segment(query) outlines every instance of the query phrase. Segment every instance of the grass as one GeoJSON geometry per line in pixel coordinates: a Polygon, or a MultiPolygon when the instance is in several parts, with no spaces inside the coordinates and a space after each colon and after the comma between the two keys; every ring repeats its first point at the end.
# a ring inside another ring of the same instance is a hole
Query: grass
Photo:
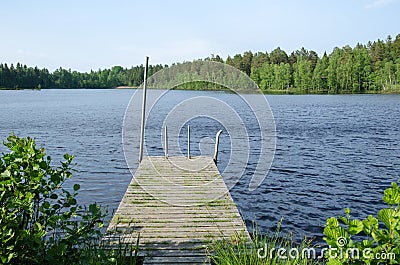
{"type": "MultiPolygon", "coordinates": [[[[99,237],[88,238],[80,250],[83,254],[80,264],[103,265],[117,265],[121,264],[126,265],[139,265],[143,264],[144,257],[139,255],[139,249],[140,233],[137,233],[137,238],[135,239],[130,237],[124,238],[125,231],[120,231],[116,226],[114,228],[106,232],[99,237]]],[[[121,219],[119,216],[116,217],[117,223],[121,223],[121,219]]]]}
{"type": "Polygon", "coordinates": [[[139,256],[139,245],[140,235],[139,233],[135,244],[131,242],[130,243],[122,242],[120,237],[111,236],[111,234],[105,237],[99,242],[90,244],[84,247],[83,250],[85,254],[84,260],[85,260],[84,264],[115,264],[134,265],[138,265],[143,264],[143,257],[139,256]]]}
{"type": "Polygon", "coordinates": [[[240,234],[236,234],[230,238],[212,242],[207,248],[211,264],[218,265],[240,265],[244,264],[249,265],[264,265],[269,264],[280,265],[287,264],[310,265],[322,264],[321,261],[307,255],[307,250],[312,248],[312,241],[305,239],[299,244],[294,242],[290,235],[282,236],[280,230],[280,223],[276,231],[272,236],[267,234],[263,236],[257,232],[253,232],[251,241],[244,233],[240,234]],[[286,254],[279,255],[279,249],[284,249],[286,254]]]}

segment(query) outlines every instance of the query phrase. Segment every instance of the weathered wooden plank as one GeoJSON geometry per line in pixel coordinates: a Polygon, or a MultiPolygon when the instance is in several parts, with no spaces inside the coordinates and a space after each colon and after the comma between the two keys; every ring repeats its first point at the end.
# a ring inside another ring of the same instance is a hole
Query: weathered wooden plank
{"type": "Polygon", "coordinates": [[[152,233],[156,234],[165,233],[185,233],[198,232],[207,233],[218,234],[222,228],[226,233],[231,234],[235,234],[233,233],[237,232],[238,227],[216,227],[212,226],[200,227],[144,227],[146,228],[138,227],[120,226],[117,228],[121,230],[134,232],[140,230],[141,236],[145,233],[152,233]]]}
{"type": "Polygon", "coordinates": [[[209,260],[204,256],[206,255],[200,256],[182,256],[181,257],[179,253],[175,253],[178,255],[174,256],[160,256],[146,257],[143,264],[201,264],[201,265],[205,264],[209,264],[209,260]]]}
{"type": "Polygon", "coordinates": [[[221,227],[234,227],[238,226],[243,228],[243,224],[238,221],[234,221],[234,223],[228,220],[223,219],[212,222],[205,220],[194,220],[182,219],[174,221],[157,220],[153,220],[147,221],[146,219],[142,219],[139,221],[135,222],[131,222],[112,224],[109,225],[110,230],[111,230],[116,227],[123,226],[126,224],[130,225],[132,228],[136,223],[138,228],[139,227],[143,227],[148,226],[145,224],[153,225],[151,226],[165,227],[165,224],[168,223],[170,228],[171,227],[179,226],[183,226],[185,225],[194,227],[203,226],[207,226],[211,225],[221,227]],[[230,224],[231,225],[226,225],[226,224],[230,224]]]}
{"type": "Polygon", "coordinates": [[[240,214],[235,212],[223,213],[219,211],[201,212],[197,213],[191,212],[180,212],[172,209],[169,213],[167,207],[163,207],[162,209],[156,207],[152,207],[151,209],[147,208],[135,209],[135,211],[130,211],[126,208],[120,211],[118,215],[115,220],[115,222],[130,219],[137,217],[141,214],[141,218],[148,217],[154,219],[164,219],[164,218],[173,220],[177,219],[190,217],[191,218],[208,218],[212,219],[217,218],[225,218],[223,219],[231,218],[235,218],[240,217],[240,214]],[[164,214],[161,216],[150,216],[157,213],[158,214],[164,214]],[[160,209],[158,212],[157,209],[160,209]]]}
{"type": "Polygon", "coordinates": [[[140,233],[140,251],[145,254],[145,264],[207,264],[208,260],[206,256],[205,247],[213,240],[231,237],[236,234],[243,234],[250,240],[246,227],[212,158],[208,157],[195,157],[189,160],[184,157],[171,157],[167,159],[160,157],[145,157],[140,164],[109,226],[108,230],[118,236],[122,242],[136,242],[136,238],[140,233]]]}

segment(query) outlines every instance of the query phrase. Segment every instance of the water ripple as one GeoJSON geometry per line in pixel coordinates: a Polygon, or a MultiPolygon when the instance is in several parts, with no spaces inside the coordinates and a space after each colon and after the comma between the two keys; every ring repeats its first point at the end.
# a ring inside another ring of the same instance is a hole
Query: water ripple
{"type": "MultiPolygon", "coordinates": [[[[275,117],[277,132],[277,145],[274,163],[267,177],[259,188],[252,192],[248,190],[249,181],[258,162],[257,158],[260,148],[256,137],[250,136],[251,155],[244,175],[230,191],[250,230],[254,220],[262,232],[274,231],[279,220],[283,218],[282,230],[293,233],[300,241],[304,236],[315,237],[321,243],[324,223],[328,217],[343,215],[344,207],[351,207],[353,217],[362,218],[375,213],[384,205],[381,199],[384,189],[399,178],[400,136],[400,95],[363,95],[357,96],[267,96],[275,117]]],[[[62,155],[67,152],[75,155],[74,177],[65,184],[70,186],[78,182],[82,188],[79,198],[82,203],[98,202],[109,207],[111,211],[117,207],[132,177],[125,162],[121,142],[122,123],[124,112],[133,91],[129,90],[43,90],[34,93],[25,91],[0,91],[0,135],[3,140],[12,130],[18,135],[35,137],[39,145],[45,146],[47,153],[53,157],[53,164],[63,160],[62,155]]],[[[153,154],[163,154],[158,127],[152,124],[146,131],[153,154]]],[[[209,134],[212,139],[215,135],[214,124],[204,122],[197,124],[196,131],[199,135],[193,134],[194,143],[209,134]]],[[[225,167],[230,156],[231,144],[228,140],[220,143],[220,171],[225,167]]],[[[186,97],[196,92],[184,91],[186,97]]],[[[230,94],[220,94],[229,101],[230,94]]],[[[179,99],[181,92],[177,91],[174,95],[179,99]]],[[[6,151],[1,146],[0,152],[6,151]]]]}

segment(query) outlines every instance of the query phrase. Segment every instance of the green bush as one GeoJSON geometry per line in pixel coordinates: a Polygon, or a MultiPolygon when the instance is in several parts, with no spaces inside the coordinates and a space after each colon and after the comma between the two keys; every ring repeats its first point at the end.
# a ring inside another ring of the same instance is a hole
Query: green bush
{"type": "Polygon", "coordinates": [[[390,188],[387,188],[384,192],[383,200],[388,206],[388,208],[381,209],[378,214],[377,218],[370,215],[365,220],[351,219],[350,213],[350,209],[345,209],[346,216],[339,217],[339,219],[332,217],[327,220],[324,230],[325,235],[324,240],[329,244],[329,249],[326,251],[327,265],[344,264],[400,264],[400,189],[397,183],[392,183],[390,188]],[[354,240],[357,235],[358,240],[354,240]]]}
{"type": "Polygon", "coordinates": [[[30,138],[20,138],[11,134],[3,144],[9,149],[9,153],[2,154],[0,160],[0,264],[82,264],[86,255],[85,249],[92,248],[93,239],[100,238],[100,229],[103,225],[103,219],[106,213],[98,205],[92,204],[86,208],[78,205],[75,197],[80,186],[76,183],[71,190],[62,189],[62,184],[72,176],[71,167],[73,156],[64,154],[65,161],[59,167],[53,168],[51,164],[51,158],[46,155],[43,148],[37,148],[34,140],[30,138]]]}

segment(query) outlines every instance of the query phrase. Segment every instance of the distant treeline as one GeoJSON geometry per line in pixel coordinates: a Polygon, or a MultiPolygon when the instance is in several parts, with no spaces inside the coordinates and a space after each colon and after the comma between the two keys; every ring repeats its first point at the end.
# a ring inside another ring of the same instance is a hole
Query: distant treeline
{"type": "MultiPolygon", "coordinates": [[[[370,42],[366,45],[358,44],[353,48],[346,46],[342,48],[335,48],[329,55],[325,52],[320,58],[315,51],[309,51],[303,48],[293,52],[289,55],[278,47],[270,53],[259,52],[254,54],[250,51],[227,58],[226,63],[238,68],[248,74],[259,86],[264,91],[311,93],[367,93],[400,92],[400,33],[393,41],[389,35],[385,41],[381,40],[370,42]]],[[[210,59],[220,61],[220,57],[216,56],[210,59]]]]}
{"type": "MultiPolygon", "coordinates": [[[[400,33],[394,40],[389,35],[385,41],[379,40],[362,44],[357,44],[354,48],[347,46],[340,48],[334,48],[330,54],[324,53],[321,57],[314,51],[309,51],[304,48],[293,52],[289,55],[279,47],[269,53],[260,52],[254,53],[248,51],[243,54],[237,54],[224,60],[218,55],[205,58],[207,60],[222,62],[235,67],[249,75],[259,86],[264,92],[289,93],[379,93],[400,92],[400,33]]],[[[101,70],[82,73],[61,68],[51,73],[46,69],[31,68],[19,63],[15,65],[0,64],[0,87],[9,88],[108,88],[120,86],[139,86],[143,81],[144,65],[127,68],[116,66],[110,69],[101,70]]],[[[192,84],[194,89],[219,89],[219,87],[201,83],[192,84]]],[[[156,65],[149,67],[149,75],[169,66],[156,65]]],[[[189,88],[190,85],[184,86],[180,88],[189,88]]]]}
{"type": "MultiPolygon", "coordinates": [[[[7,64],[0,64],[0,88],[23,89],[61,88],[111,88],[121,86],[139,86],[143,81],[144,69],[143,65],[130,68],[130,69],[119,66],[115,66],[110,69],[101,70],[84,73],[64,69],[60,68],[51,73],[46,69],[39,69],[36,67],[32,68],[18,63],[14,66],[12,63],[9,67],[7,64]]],[[[150,75],[164,68],[162,65],[149,66],[149,75],[150,75]]]]}

